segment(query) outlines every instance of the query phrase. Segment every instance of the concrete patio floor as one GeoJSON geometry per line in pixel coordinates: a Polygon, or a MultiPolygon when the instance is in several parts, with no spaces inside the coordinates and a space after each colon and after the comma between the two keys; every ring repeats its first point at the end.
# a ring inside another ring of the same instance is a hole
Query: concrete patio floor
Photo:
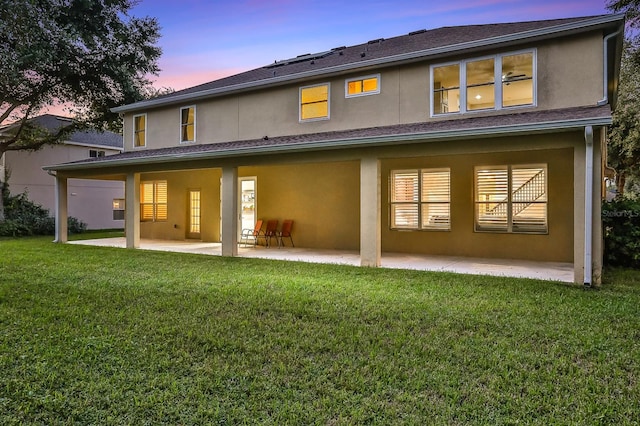
{"type": "MultiPolygon", "coordinates": [[[[458,273],[528,278],[566,282],[574,282],[573,264],[568,263],[478,258],[447,256],[432,256],[398,253],[382,253],[381,267],[387,268],[453,272],[458,273]]],[[[360,262],[359,253],[355,251],[312,249],[301,248],[252,246],[247,247],[239,246],[238,257],[258,258],[319,263],[343,264],[358,266],[360,262]]],[[[145,240],[141,238],[139,249],[221,256],[221,243],[190,241],[145,240]]],[[[74,244],[126,248],[125,237],[111,238],[70,241],[69,244],[74,244]]]]}

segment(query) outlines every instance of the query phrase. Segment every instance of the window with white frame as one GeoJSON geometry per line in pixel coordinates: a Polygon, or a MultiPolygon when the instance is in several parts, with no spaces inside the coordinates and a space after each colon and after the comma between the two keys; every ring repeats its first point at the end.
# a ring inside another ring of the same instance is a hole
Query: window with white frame
{"type": "Polygon", "coordinates": [[[146,146],[146,123],[147,119],[146,114],[140,114],[142,115],[137,115],[133,117],[133,131],[134,147],[142,147],[146,146]]]}
{"type": "Polygon", "coordinates": [[[140,198],[140,217],[141,221],[167,221],[167,180],[162,180],[160,181],[146,181],[141,183],[140,198]]]}
{"type": "Polygon", "coordinates": [[[124,220],[125,218],[125,199],[113,199],[112,205],[113,209],[113,220],[124,220]]]}
{"type": "Polygon", "coordinates": [[[181,108],[180,113],[181,117],[180,138],[180,143],[190,142],[194,142],[196,137],[195,131],[196,127],[195,126],[195,110],[196,110],[195,106],[190,106],[181,108]]]}
{"type": "Polygon", "coordinates": [[[390,228],[395,229],[436,230],[450,230],[450,169],[446,168],[436,169],[396,170],[391,172],[390,183],[390,228]]]}
{"type": "Polygon", "coordinates": [[[104,157],[106,153],[105,152],[104,150],[96,150],[90,149],[89,152],[89,157],[92,158],[104,157]]]}
{"type": "Polygon", "coordinates": [[[462,113],[483,110],[494,110],[535,104],[536,64],[535,50],[531,50],[468,60],[452,63],[439,64],[431,66],[431,98],[432,112],[434,116],[453,113],[462,113]]]}
{"type": "Polygon", "coordinates": [[[354,78],[345,80],[345,96],[348,98],[376,94],[380,94],[380,74],[370,76],[354,78]]]}
{"type": "Polygon", "coordinates": [[[526,233],[548,233],[547,210],[547,165],[537,165],[519,165],[483,166],[475,168],[475,231],[526,233]]]}
{"type": "Polygon", "coordinates": [[[325,83],[317,85],[304,87],[300,88],[300,108],[299,117],[300,121],[320,120],[329,118],[329,83],[325,83]]]}

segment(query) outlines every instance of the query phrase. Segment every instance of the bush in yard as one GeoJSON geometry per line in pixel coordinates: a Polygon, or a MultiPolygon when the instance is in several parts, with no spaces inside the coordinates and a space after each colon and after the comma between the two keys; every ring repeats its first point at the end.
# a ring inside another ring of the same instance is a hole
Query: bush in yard
{"type": "Polygon", "coordinates": [[[640,201],[626,198],[623,198],[608,202],[603,203],[602,211],[605,240],[604,261],[606,265],[615,266],[622,266],[640,269],[640,201]]]}
{"type": "MultiPolygon", "coordinates": [[[[55,232],[55,219],[49,215],[49,210],[34,202],[28,199],[27,192],[13,196],[4,194],[5,210],[5,221],[0,222],[0,236],[19,236],[42,235],[53,235],[55,232]]],[[[68,229],[70,233],[83,233],[86,229],[86,224],[74,217],[68,217],[68,229]]]]}

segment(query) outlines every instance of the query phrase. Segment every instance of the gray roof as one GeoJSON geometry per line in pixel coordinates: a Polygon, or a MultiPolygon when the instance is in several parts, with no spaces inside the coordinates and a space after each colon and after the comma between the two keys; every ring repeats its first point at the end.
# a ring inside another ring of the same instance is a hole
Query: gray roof
{"type": "MultiPolygon", "coordinates": [[[[81,131],[77,131],[68,136],[65,141],[79,144],[101,146],[107,148],[123,149],[123,139],[121,135],[110,131],[105,131],[101,132],[93,130],[85,130],[81,131]]],[[[49,114],[45,114],[34,118],[33,117],[32,121],[45,128],[52,131],[71,124],[72,120],[69,118],[49,114]]]]}
{"type": "Polygon", "coordinates": [[[280,61],[252,70],[140,102],[115,108],[113,112],[125,112],[253,89],[261,87],[288,83],[294,81],[376,67],[377,68],[429,58],[436,58],[471,50],[493,49],[497,44],[515,44],[598,29],[616,28],[624,23],[624,15],[618,14],[511,23],[459,26],[417,31],[401,36],[385,39],[380,39],[349,47],[335,47],[323,52],[301,55],[295,58],[280,61]]]}
{"type": "Polygon", "coordinates": [[[136,150],[114,155],[58,165],[45,167],[48,170],[94,169],[107,167],[168,162],[173,161],[188,161],[196,159],[213,159],[266,154],[381,146],[458,139],[464,139],[514,134],[567,131],[582,129],[586,126],[602,126],[611,124],[611,109],[609,105],[547,110],[539,110],[487,116],[434,121],[308,134],[275,137],[217,143],[184,145],[169,148],[136,150]]]}

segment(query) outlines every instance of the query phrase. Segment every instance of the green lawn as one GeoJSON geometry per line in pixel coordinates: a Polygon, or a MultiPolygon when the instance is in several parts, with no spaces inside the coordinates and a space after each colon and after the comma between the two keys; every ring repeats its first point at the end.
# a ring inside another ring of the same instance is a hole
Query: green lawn
{"type": "Polygon", "coordinates": [[[306,424],[329,425],[374,424],[459,425],[538,424],[630,425],[640,423],[640,272],[610,270],[600,291],[587,291],[579,287],[543,281],[271,261],[53,244],[50,237],[0,241],[0,424],[136,424],[306,424]]]}

